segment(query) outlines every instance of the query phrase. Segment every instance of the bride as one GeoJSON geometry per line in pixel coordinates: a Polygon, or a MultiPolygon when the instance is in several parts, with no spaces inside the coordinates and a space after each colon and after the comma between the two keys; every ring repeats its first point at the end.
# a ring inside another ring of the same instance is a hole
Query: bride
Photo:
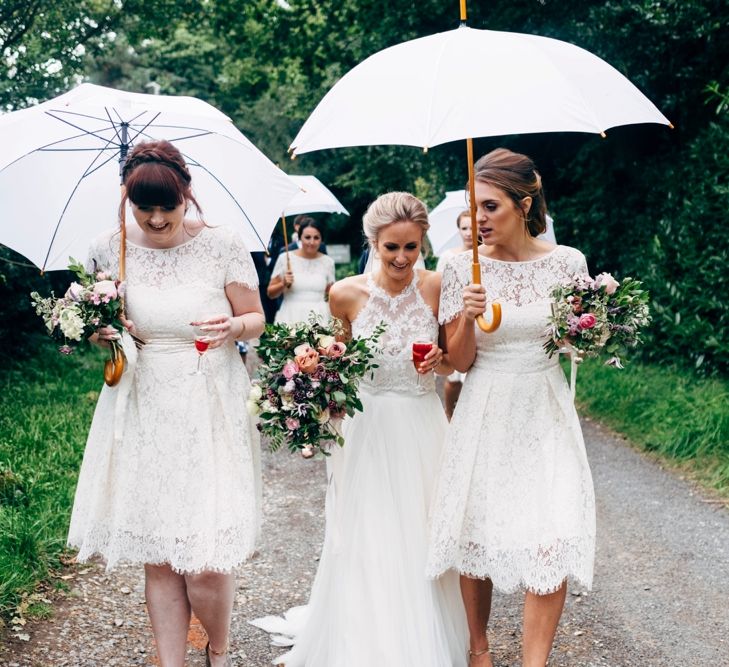
{"type": "Polygon", "coordinates": [[[345,444],[336,474],[337,501],[327,526],[323,551],[302,628],[291,651],[274,661],[287,667],[445,667],[465,665],[466,625],[457,579],[451,572],[432,582],[425,577],[428,512],[447,423],[431,371],[446,374],[450,371],[438,342],[441,335],[437,321],[441,276],[435,272],[414,270],[429,221],[424,203],[408,193],[394,192],[379,196],[364,215],[364,232],[381,265],[376,272],[350,277],[334,284],[330,293],[331,313],[343,321],[347,335],[369,336],[381,321],[388,324],[375,357],[379,367],[359,383],[363,411],[344,423],[345,444]],[[416,340],[433,342],[432,348],[415,369],[412,359],[412,344],[416,340]]]}

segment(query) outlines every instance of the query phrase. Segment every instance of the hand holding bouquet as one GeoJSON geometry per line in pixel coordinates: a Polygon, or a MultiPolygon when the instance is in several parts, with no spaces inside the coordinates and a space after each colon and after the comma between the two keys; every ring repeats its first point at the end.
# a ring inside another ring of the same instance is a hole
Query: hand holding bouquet
{"type": "Polygon", "coordinates": [[[643,289],[640,281],[627,277],[620,284],[608,273],[601,273],[594,279],[585,274],[575,276],[565,284],[555,285],[550,295],[553,300],[547,341],[543,346],[549,356],[565,348],[571,349],[577,356],[577,362],[586,357],[594,357],[604,354],[610,356],[605,363],[622,369],[621,355],[626,348],[634,347],[641,342],[640,332],[650,321],[647,291],[643,289]]]}
{"type": "MultiPolygon", "coordinates": [[[[77,346],[102,327],[110,326],[121,332],[124,328],[120,320],[125,284],[112,278],[109,274],[94,267],[93,273],[88,273],[80,262],[70,257],[69,270],[76,274],[77,280],[71,283],[63,297],[57,297],[52,293],[50,297],[42,298],[37,291],[30,294],[36,313],[42,317],[50,336],[62,342],[58,350],[64,354],[71,354],[77,346]]],[[[118,382],[124,369],[124,355],[120,344],[116,341],[111,341],[111,359],[107,362],[104,373],[106,383],[112,386],[118,382]]]]}
{"type": "Polygon", "coordinates": [[[292,325],[280,324],[267,325],[256,352],[261,360],[248,402],[249,411],[254,415],[259,415],[259,430],[269,438],[271,450],[275,451],[284,443],[292,452],[299,451],[307,459],[319,451],[328,456],[328,447],[333,443],[344,444],[339,428],[343,416],[363,408],[357,394],[359,379],[376,366],[373,362],[373,350],[385,327],[381,324],[369,338],[354,338],[346,343],[337,341],[336,337],[342,334],[341,322],[332,319],[332,325],[326,325],[313,316],[309,321],[292,325]]]}

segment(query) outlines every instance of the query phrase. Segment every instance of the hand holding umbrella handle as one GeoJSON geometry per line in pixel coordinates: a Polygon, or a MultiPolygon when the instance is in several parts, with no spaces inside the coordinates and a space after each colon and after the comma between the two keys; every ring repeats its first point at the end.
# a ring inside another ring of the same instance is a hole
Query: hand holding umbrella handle
{"type": "MultiPolygon", "coordinates": [[[[479,315],[476,319],[476,323],[483,332],[488,333],[493,333],[499,328],[501,321],[501,305],[498,303],[491,303],[491,322],[487,321],[483,315],[479,315]]],[[[480,265],[478,262],[474,262],[472,266],[472,276],[474,284],[481,284],[480,265]]]]}

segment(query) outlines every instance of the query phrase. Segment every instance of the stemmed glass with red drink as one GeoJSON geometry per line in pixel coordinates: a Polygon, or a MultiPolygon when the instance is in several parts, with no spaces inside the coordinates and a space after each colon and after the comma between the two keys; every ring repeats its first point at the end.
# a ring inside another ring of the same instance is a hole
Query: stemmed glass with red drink
{"type": "Polygon", "coordinates": [[[195,332],[194,346],[198,354],[197,365],[196,370],[190,374],[197,375],[202,375],[201,366],[202,358],[209,346],[210,342],[207,331],[198,326],[193,325],[195,332]]]}
{"type": "MultiPolygon", "coordinates": [[[[433,349],[433,342],[426,340],[417,340],[412,343],[412,361],[417,373],[420,364],[425,360],[425,356],[433,349]]],[[[420,384],[420,374],[418,371],[417,380],[418,384],[420,384]]]]}

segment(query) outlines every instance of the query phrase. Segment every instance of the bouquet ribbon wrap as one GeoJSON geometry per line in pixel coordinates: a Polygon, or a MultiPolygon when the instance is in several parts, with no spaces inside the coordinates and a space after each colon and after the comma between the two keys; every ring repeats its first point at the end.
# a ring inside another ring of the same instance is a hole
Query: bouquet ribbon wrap
{"type": "Polygon", "coordinates": [[[116,387],[106,389],[117,392],[115,407],[114,422],[114,445],[120,444],[123,436],[125,421],[126,408],[128,399],[132,386],[137,359],[138,351],[134,341],[128,332],[125,329],[121,334],[121,345],[127,360],[127,364],[121,379],[116,387]]]}

